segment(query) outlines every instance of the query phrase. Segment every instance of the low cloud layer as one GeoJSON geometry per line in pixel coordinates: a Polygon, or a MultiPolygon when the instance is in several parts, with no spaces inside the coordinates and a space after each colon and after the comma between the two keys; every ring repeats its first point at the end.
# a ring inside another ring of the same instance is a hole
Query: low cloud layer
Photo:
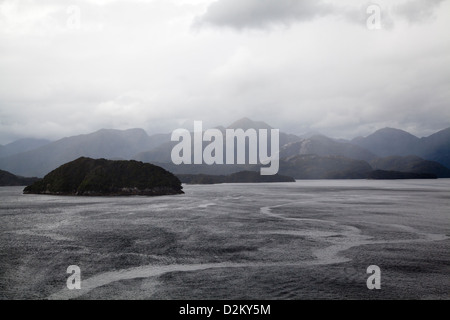
{"type": "Polygon", "coordinates": [[[150,133],[167,132],[196,120],[204,120],[205,126],[226,125],[243,116],[264,121],[284,131],[299,134],[311,131],[318,131],[331,136],[349,138],[370,133],[385,126],[397,127],[422,136],[450,126],[450,90],[450,40],[448,36],[450,1],[411,0],[407,1],[380,1],[381,15],[381,29],[369,30],[367,26],[367,5],[355,0],[336,1],[190,0],[73,0],[69,5],[58,0],[2,0],[0,4],[0,144],[5,144],[19,138],[34,137],[53,139],[109,128],[123,129],[141,127],[150,133]]]}
{"type": "Polygon", "coordinates": [[[247,29],[263,29],[279,25],[289,26],[294,23],[306,22],[319,18],[330,16],[347,19],[352,22],[359,23],[364,22],[367,17],[367,8],[372,5],[379,6],[382,12],[385,26],[390,26],[396,18],[406,19],[413,23],[423,22],[433,17],[436,9],[444,0],[407,0],[402,2],[396,1],[383,1],[362,3],[358,1],[338,1],[330,2],[322,0],[279,0],[275,1],[267,0],[217,0],[210,5],[205,13],[196,20],[197,27],[207,25],[221,27],[227,27],[240,30],[247,29]]]}
{"type": "Polygon", "coordinates": [[[269,1],[271,0],[220,0],[212,3],[209,7],[207,11],[198,21],[199,24],[205,23],[220,26],[226,26],[239,29],[250,28],[263,28],[275,24],[289,24],[295,21],[307,21],[329,14],[335,10],[333,4],[326,4],[322,1],[312,0],[303,0],[299,1],[285,0],[269,1]]]}
{"type": "Polygon", "coordinates": [[[409,0],[397,5],[393,5],[393,10],[394,14],[407,19],[411,23],[419,23],[428,21],[436,17],[435,12],[438,8],[445,0],[409,0]]]}

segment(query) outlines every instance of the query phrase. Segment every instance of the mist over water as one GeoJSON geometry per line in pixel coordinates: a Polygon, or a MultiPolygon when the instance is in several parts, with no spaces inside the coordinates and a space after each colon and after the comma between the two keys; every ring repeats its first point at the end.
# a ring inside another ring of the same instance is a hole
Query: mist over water
{"type": "Polygon", "coordinates": [[[10,187],[0,189],[0,298],[51,299],[353,299],[449,299],[450,249],[450,179],[428,181],[372,181],[368,180],[322,181],[299,181],[295,183],[255,184],[231,184],[200,186],[184,186],[185,195],[157,197],[126,197],[100,198],[21,195],[22,188],[10,187]],[[82,289],[70,291],[66,287],[68,265],[78,265],[81,269],[82,289]],[[371,264],[381,267],[382,290],[367,290],[367,269],[371,264]]]}

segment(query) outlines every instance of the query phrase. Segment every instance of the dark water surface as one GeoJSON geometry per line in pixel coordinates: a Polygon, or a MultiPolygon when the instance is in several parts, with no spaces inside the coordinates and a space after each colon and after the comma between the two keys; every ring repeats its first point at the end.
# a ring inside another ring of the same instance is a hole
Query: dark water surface
{"type": "Polygon", "coordinates": [[[234,184],[207,186],[185,186],[186,195],[150,198],[145,197],[88,198],[24,195],[18,187],[0,188],[0,299],[294,299],[450,299],[450,179],[424,181],[303,181],[285,184],[234,184]],[[70,291],[66,288],[67,268],[70,264],[81,267],[82,289],[70,291]],[[381,268],[381,290],[368,290],[366,268],[374,264],[381,268]]]}

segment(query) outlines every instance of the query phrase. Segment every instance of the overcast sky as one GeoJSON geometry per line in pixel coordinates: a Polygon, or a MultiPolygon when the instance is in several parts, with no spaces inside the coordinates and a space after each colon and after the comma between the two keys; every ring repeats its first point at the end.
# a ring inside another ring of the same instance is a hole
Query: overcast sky
{"type": "Polygon", "coordinates": [[[203,120],[207,126],[226,125],[244,116],[267,123],[286,132],[299,134],[311,131],[318,131],[333,137],[352,138],[388,126],[403,129],[419,136],[425,136],[450,126],[450,0],[392,0],[369,2],[352,0],[338,1],[297,0],[96,0],[0,0],[0,145],[24,137],[57,139],[66,136],[92,132],[102,128],[144,128],[148,133],[167,132],[197,120],[203,120]],[[380,29],[375,29],[377,22],[373,4],[381,10],[380,29]]]}

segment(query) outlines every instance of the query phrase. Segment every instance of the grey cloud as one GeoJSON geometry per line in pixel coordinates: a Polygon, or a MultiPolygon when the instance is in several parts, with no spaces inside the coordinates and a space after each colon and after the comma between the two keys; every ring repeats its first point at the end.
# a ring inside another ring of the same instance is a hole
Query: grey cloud
{"type": "MultiPolygon", "coordinates": [[[[80,31],[67,30],[65,20],[68,16],[64,6],[53,7],[56,0],[47,5],[35,0],[35,6],[16,6],[17,11],[3,5],[21,1],[0,2],[0,144],[5,144],[19,138],[30,137],[53,139],[109,128],[123,129],[140,127],[151,133],[169,132],[194,120],[201,120],[214,126],[228,124],[243,116],[264,121],[284,131],[301,134],[313,130],[335,137],[349,138],[367,134],[386,126],[404,129],[420,136],[429,134],[449,126],[450,112],[449,71],[450,43],[447,39],[449,2],[433,2],[437,18],[410,28],[404,16],[395,5],[404,4],[406,0],[376,0],[382,10],[382,23],[385,30],[386,16],[395,18],[396,27],[388,31],[366,31],[367,5],[376,3],[343,0],[330,6],[324,0],[317,2],[306,1],[220,0],[214,4],[188,7],[178,5],[179,1],[156,0],[143,2],[136,0],[132,6],[126,0],[118,0],[101,7],[87,3],[106,0],[77,0],[71,1],[82,9],[82,22],[80,31]],[[237,29],[268,28],[273,25],[293,25],[288,28],[274,28],[273,32],[223,32],[219,29],[189,33],[193,18],[201,16],[200,23],[212,23],[237,29]],[[315,23],[305,23],[317,18],[315,23]]],[[[418,6],[415,11],[425,11],[419,16],[425,16],[426,8],[418,6]]]]}
{"type": "Polygon", "coordinates": [[[447,0],[410,0],[412,1],[407,1],[399,5],[394,6],[393,11],[395,15],[402,17],[406,19],[411,23],[418,23],[423,22],[430,19],[434,16],[435,11],[440,4],[447,0]]]}
{"type": "Polygon", "coordinates": [[[433,17],[435,11],[440,4],[447,0],[411,0],[402,2],[398,1],[385,1],[381,0],[376,2],[369,1],[357,4],[353,3],[340,3],[336,5],[320,0],[316,1],[311,0],[219,0],[210,5],[205,13],[196,20],[196,26],[209,25],[221,27],[228,27],[240,30],[245,29],[264,29],[274,25],[289,25],[295,22],[301,22],[310,21],[322,17],[332,15],[345,20],[365,27],[368,16],[367,9],[370,5],[377,5],[381,8],[382,24],[383,29],[392,29],[396,19],[405,19],[411,22],[423,22],[433,17]]]}
{"type": "Polygon", "coordinates": [[[307,21],[322,16],[326,15],[333,11],[333,6],[317,0],[279,0],[275,1],[269,0],[218,0],[210,5],[206,13],[196,21],[198,25],[207,24],[222,26],[226,26],[238,29],[253,28],[264,28],[276,24],[289,24],[294,21],[307,21]]]}

